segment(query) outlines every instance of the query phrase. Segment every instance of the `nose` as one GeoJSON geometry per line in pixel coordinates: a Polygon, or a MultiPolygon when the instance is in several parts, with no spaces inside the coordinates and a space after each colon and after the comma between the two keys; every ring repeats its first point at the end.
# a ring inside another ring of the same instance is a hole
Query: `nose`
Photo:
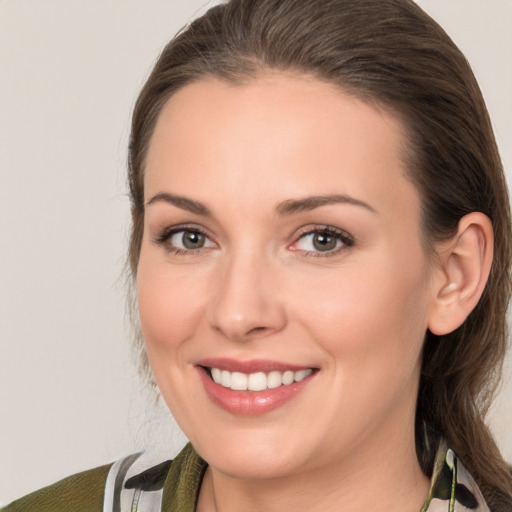
{"type": "Polygon", "coordinates": [[[224,262],[224,266],[217,276],[216,285],[211,297],[209,315],[212,328],[227,338],[236,341],[244,341],[260,337],[264,337],[281,331],[286,325],[286,314],[279,287],[279,278],[276,279],[276,270],[261,257],[253,255],[240,255],[224,262]]]}

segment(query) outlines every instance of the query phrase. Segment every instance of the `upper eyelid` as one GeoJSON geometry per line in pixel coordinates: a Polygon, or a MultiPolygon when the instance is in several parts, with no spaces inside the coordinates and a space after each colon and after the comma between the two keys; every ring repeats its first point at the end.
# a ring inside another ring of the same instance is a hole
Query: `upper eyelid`
{"type": "Polygon", "coordinates": [[[203,235],[209,239],[213,242],[216,243],[210,233],[204,228],[200,226],[193,224],[180,224],[176,225],[168,226],[158,230],[155,236],[153,236],[153,241],[156,243],[162,243],[166,241],[173,236],[173,235],[182,231],[190,231],[197,232],[203,235]]]}
{"type": "Polygon", "coordinates": [[[179,224],[167,226],[156,231],[160,234],[171,234],[176,233],[182,231],[194,231],[199,232],[206,235],[206,236],[210,236],[209,231],[205,228],[201,226],[191,223],[186,223],[182,224],[179,224]]]}
{"type": "Polygon", "coordinates": [[[354,236],[346,230],[329,225],[312,225],[308,226],[305,226],[296,231],[293,236],[294,240],[293,244],[299,239],[309,234],[316,233],[320,233],[325,232],[330,234],[339,236],[341,238],[345,238],[353,243],[355,240],[354,236]]]}

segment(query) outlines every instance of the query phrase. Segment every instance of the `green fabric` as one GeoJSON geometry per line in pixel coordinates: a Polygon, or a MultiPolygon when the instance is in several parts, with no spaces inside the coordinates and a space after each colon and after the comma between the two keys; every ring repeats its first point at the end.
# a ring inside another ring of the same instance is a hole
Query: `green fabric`
{"type": "Polygon", "coordinates": [[[167,512],[194,512],[203,476],[208,464],[199,456],[189,442],[172,463],[170,470],[164,485],[162,504],[162,511],[167,512]]]}
{"type": "Polygon", "coordinates": [[[102,512],[105,483],[111,464],[73,475],[58,482],[26,496],[0,509],[1,512],[102,512]]]}

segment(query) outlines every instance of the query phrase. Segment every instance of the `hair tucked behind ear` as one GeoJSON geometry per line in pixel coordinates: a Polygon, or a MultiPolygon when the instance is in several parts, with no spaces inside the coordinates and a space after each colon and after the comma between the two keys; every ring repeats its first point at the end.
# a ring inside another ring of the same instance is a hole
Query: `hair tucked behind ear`
{"type": "Polygon", "coordinates": [[[174,92],[188,83],[212,75],[234,82],[250,79],[266,68],[304,73],[338,85],[342,90],[392,111],[403,121],[408,133],[408,149],[405,155],[411,179],[422,197],[424,231],[426,246],[433,250],[435,243],[453,236],[460,220],[465,214],[476,211],[486,214],[494,224],[495,256],[487,286],[479,303],[463,325],[453,333],[439,338],[427,332],[417,411],[417,453],[424,472],[430,473],[438,438],[445,437],[477,481],[493,511],[512,510],[512,486],[510,474],[484,422],[484,417],[500,375],[506,344],[505,320],[510,291],[511,233],[509,203],[503,171],[487,111],[480,90],[465,58],[444,31],[411,0],[232,0],[226,4],[214,7],[182,32],[165,48],[139,97],[134,111],[129,156],[129,181],[132,204],[133,227],[129,254],[132,273],[136,275],[143,229],[144,209],[144,161],[149,141],[162,106],[174,92]]]}

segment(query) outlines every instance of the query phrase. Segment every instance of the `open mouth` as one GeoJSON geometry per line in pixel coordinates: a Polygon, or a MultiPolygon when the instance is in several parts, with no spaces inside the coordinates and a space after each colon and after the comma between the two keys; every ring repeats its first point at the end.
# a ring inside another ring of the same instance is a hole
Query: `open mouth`
{"type": "Polygon", "coordinates": [[[197,369],[207,395],[212,402],[226,411],[237,416],[259,416],[270,412],[283,406],[294,399],[302,393],[320,370],[320,368],[311,367],[273,360],[257,359],[243,361],[229,358],[205,358],[195,363],[197,369]]]}
{"type": "Polygon", "coordinates": [[[295,371],[289,370],[283,371],[257,372],[248,374],[240,372],[231,372],[227,370],[211,367],[203,367],[212,380],[217,384],[235,391],[261,391],[278,388],[282,386],[288,386],[292,384],[303,380],[312,374],[314,370],[312,368],[295,371]]]}

